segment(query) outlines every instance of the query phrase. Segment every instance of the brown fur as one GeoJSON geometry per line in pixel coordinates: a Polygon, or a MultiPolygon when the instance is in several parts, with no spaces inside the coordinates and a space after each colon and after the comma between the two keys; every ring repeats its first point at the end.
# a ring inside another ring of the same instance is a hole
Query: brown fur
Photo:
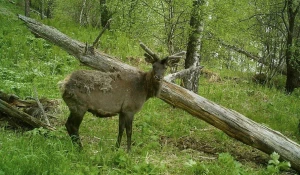
{"type": "Polygon", "coordinates": [[[130,112],[138,112],[141,108],[143,104],[148,98],[153,97],[159,94],[161,83],[151,79],[151,72],[145,73],[139,71],[139,75],[131,74],[133,75],[123,74],[119,73],[119,74],[104,73],[99,71],[91,71],[81,70],[75,72],[68,77],[60,87],[64,89],[63,98],[70,109],[76,111],[79,105],[99,117],[109,117],[117,114],[121,112],[126,112],[126,110],[130,110],[130,112]]]}
{"type": "Polygon", "coordinates": [[[116,144],[119,148],[124,128],[126,128],[127,140],[127,149],[130,150],[131,144],[132,123],[134,114],[140,110],[147,99],[159,95],[162,81],[166,67],[167,59],[154,61],[153,64],[153,70],[148,72],[128,73],[129,72],[124,73],[120,72],[116,73],[105,73],[100,71],[88,70],[80,70],[73,73],[63,81],[59,83],[63,95],[62,96],[70,111],[70,115],[66,123],[66,127],[70,136],[74,142],[81,146],[81,143],[79,137],[79,127],[86,111],[90,112],[99,117],[110,117],[119,114],[119,133],[117,143],[116,144]]]}

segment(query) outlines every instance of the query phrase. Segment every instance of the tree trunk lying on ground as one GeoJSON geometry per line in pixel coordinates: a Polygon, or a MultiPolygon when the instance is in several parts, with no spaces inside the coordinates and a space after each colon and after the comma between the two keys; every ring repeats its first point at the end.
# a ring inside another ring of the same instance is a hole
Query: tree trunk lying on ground
{"type": "MultiPolygon", "coordinates": [[[[159,97],[166,102],[176,107],[183,109],[195,117],[201,119],[223,131],[228,135],[246,144],[256,148],[270,155],[274,151],[281,155],[284,160],[289,161],[294,169],[300,172],[300,145],[284,136],[279,132],[257,123],[240,114],[235,111],[228,109],[217,104],[168,81],[164,81],[161,93],[159,97]]],[[[137,72],[140,71],[136,68],[123,63],[113,57],[100,52],[91,47],[86,47],[86,45],[70,38],[56,29],[40,23],[30,18],[20,15],[19,18],[24,21],[27,26],[35,35],[43,38],[57,45],[78,59],[82,63],[96,69],[107,72],[120,71],[124,73],[129,72],[137,72]]]]}
{"type": "MultiPolygon", "coordinates": [[[[41,115],[41,110],[36,100],[22,100],[18,97],[14,95],[7,94],[1,91],[0,92],[0,120],[4,120],[8,122],[8,123],[11,127],[25,129],[25,130],[30,129],[42,127],[50,130],[54,130],[54,128],[44,123],[38,119],[41,115]]],[[[49,108],[49,106],[53,106],[55,102],[49,100],[43,99],[39,99],[39,103],[43,104],[49,108]]]]}

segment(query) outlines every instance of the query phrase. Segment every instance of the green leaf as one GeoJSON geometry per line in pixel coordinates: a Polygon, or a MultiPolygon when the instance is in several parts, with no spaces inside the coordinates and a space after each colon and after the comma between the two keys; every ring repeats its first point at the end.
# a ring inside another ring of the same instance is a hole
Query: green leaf
{"type": "Polygon", "coordinates": [[[198,163],[193,160],[191,159],[184,163],[185,166],[191,167],[197,164],[198,163]]]}
{"type": "Polygon", "coordinates": [[[279,165],[279,169],[282,170],[289,170],[291,166],[290,162],[283,161],[285,162],[281,162],[279,165]]]}
{"type": "Polygon", "coordinates": [[[272,160],[279,160],[280,156],[278,153],[274,152],[270,155],[270,156],[272,160]]]}

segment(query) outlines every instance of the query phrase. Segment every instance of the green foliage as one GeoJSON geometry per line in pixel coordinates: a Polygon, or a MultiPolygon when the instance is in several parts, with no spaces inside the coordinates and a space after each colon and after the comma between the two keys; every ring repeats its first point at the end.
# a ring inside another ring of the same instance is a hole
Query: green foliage
{"type": "Polygon", "coordinates": [[[11,16],[10,13],[5,13],[0,16],[2,22],[7,25],[0,25],[0,68],[1,66],[0,79],[1,82],[0,89],[9,93],[14,93],[23,96],[30,96],[34,85],[38,89],[49,88],[46,93],[51,97],[58,97],[58,90],[56,86],[57,82],[63,78],[63,75],[70,71],[71,67],[78,64],[75,59],[63,52],[61,50],[44,40],[39,38],[35,38],[22,24],[17,18],[17,16],[11,16]]]}
{"type": "MultiPolygon", "coordinates": [[[[144,106],[141,112],[136,115],[133,128],[133,144],[131,153],[126,153],[126,137],[124,136],[120,150],[114,147],[117,135],[118,122],[117,117],[110,119],[100,119],[87,114],[84,119],[80,129],[84,150],[79,153],[73,145],[62,124],[53,133],[41,128],[24,133],[12,132],[0,127],[0,174],[174,174],[268,174],[279,173],[289,167],[287,162],[280,162],[277,154],[272,155],[268,167],[262,165],[253,167],[253,162],[249,160],[241,161],[237,159],[233,151],[229,154],[227,150],[233,147],[238,151],[242,152],[250,148],[246,146],[235,148],[237,142],[229,138],[226,134],[213,128],[202,121],[179,109],[175,109],[159,99],[150,99],[144,106]],[[217,158],[212,154],[203,156],[202,149],[210,146],[216,150],[217,158]],[[205,144],[195,148],[182,149],[189,140],[181,138],[189,138],[195,144],[205,144]],[[206,156],[213,158],[207,160],[206,156]]],[[[204,40],[205,67],[221,75],[221,81],[213,82],[201,76],[199,91],[201,95],[217,103],[241,113],[255,121],[266,125],[281,132],[297,142],[300,141],[297,125],[300,117],[299,106],[300,94],[297,89],[291,96],[286,96],[282,91],[257,85],[251,82],[251,71],[254,63],[243,58],[230,60],[222,59],[228,56],[228,52],[208,40],[204,40]],[[214,57],[215,52],[222,56],[214,57]]],[[[74,58],[55,46],[39,38],[35,38],[15,15],[23,10],[6,1],[0,1],[0,89],[8,93],[14,93],[22,97],[31,96],[33,87],[37,88],[40,96],[60,98],[59,92],[56,86],[57,82],[74,70],[82,68],[74,58]]],[[[136,58],[141,57],[143,53],[138,44],[139,38],[162,55],[168,50],[156,36],[163,37],[165,31],[161,16],[154,11],[163,7],[156,1],[147,1],[150,7],[139,1],[130,1],[138,4],[129,4],[127,0],[122,2],[126,6],[116,6],[121,1],[108,1],[108,7],[110,11],[116,11],[115,19],[110,30],[106,31],[100,41],[100,50],[116,56],[125,62],[129,62],[128,56],[136,58]],[[131,15],[128,10],[134,7],[131,15]],[[130,14],[132,18],[129,24],[130,14]]],[[[217,1],[209,3],[213,6],[205,7],[205,16],[213,15],[211,20],[206,18],[207,29],[214,31],[222,38],[231,41],[234,36],[240,36],[238,42],[242,41],[250,34],[241,32],[245,26],[236,27],[239,20],[247,15],[241,7],[245,5],[246,1],[225,2],[217,1]],[[229,8],[234,4],[236,8],[229,8]]],[[[54,19],[47,19],[42,22],[57,28],[71,37],[84,42],[92,43],[101,30],[90,25],[82,26],[75,22],[79,14],[82,1],[56,1],[54,19]]],[[[183,19],[189,19],[189,10],[191,1],[174,1],[177,11],[184,10],[183,19]]],[[[63,123],[68,115],[68,111],[63,106],[63,113],[57,116],[63,123]]],[[[284,81],[282,77],[276,77],[281,88],[284,81]]],[[[176,32],[185,31],[183,35],[187,37],[187,28],[183,27],[176,32]]],[[[147,69],[147,65],[139,63],[139,67],[147,69]]],[[[181,38],[182,36],[175,39],[179,42],[181,38]]],[[[233,53],[230,58],[237,56],[233,53]]]]}
{"type": "Polygon", "coordinates": [[[271,160],[269,160],[268,164],[267,169],[270,174],[276,174],[280,172],[280,170],[289,170],[291,166],[291,164],[290,163],[285,161],[281,162],[279,161],[280,155],[278,153],[274,152],[270,155],[271,160]]]}
{"type": "Polygon", "coordinates": [[[185,163],[185,165],[189,174],[201,175],[216,174],[238,175],[241,174],[248,174],[243,167],[242,164],[234,160],[234,158],[228,153],[220,153],[217,162],[213,165],[205,163],[198,163],[193,160],[189,160],[189,161],[185,163]]]}
{"type": "Polygon", "coordinates": [[[206,163],[199,163],[193,160],[188,160],[185,164],[188,174],[202,175],[217,174],[239,175],[254,174],[270,175],[279,174],[281,169],[282,170],[288,170],[291,166],[289,162],[280,162],[279,159],[280,156],[276,153],[275,152],[270,155],[271,159],[268,163],[268,165],[266,169],[261,171],[255,172],[248,172],[243,165],[235,160],[234,159],[229,153],[220,153],[217,161],[214,165],[206,163]]]}
{"type": "Polygon", "coordinates": [[[0,163],[0,170],[5,174],[46,174],[50,173],[57,174],[72,174],[67,171],[71,170],[71,166],[66,166],[66,164],[71,163],[71,159],[68,159],[73,156],[74,152],[68,148],[72,148],[72,145],[65,140],[63,141],[57,140],[47,139],[40,135],[35,135],[29,137],[7,131],[1,131],[0,154],[1,158],[0,163]]]}

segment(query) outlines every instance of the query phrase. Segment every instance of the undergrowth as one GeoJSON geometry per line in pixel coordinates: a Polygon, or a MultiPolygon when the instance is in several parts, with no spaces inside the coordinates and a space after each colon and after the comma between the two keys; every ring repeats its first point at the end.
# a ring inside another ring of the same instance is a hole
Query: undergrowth
{"type": "MultiPolygon", "coordinates": [[[[258,164],[247,158],[253,154],[253,148],[244,145],[232,139],[222,132],[182,111],[171,106],[158,99],[150,99],[144,106],[141,112],[136,115],[133,128],[133,142],[132,151],[129,155],[125,151],[125,136],[120,149],[114,147],[117,136],[118,118],[99,119],[90,114],[86,114],[80,129],[84,150],[80,152],[72,145],[63,125],[58,125],[56,131],[50,132],[43,129],[36,129],[25,133],[10,131],[0,127],[0,174],[120,174],[258,174],[280,174],[279,168],[275,166],[268,168],[268,161],[263,164],[258,164]],[[240,161],[237,152],[245,157],[244,161],[240,161]],[[205,148],[207,152],[198,151],[205,148]]],[[[9,93],[17,94],[21,97],[32,96],[32,91],[35,86],[40,96],[51,98],[61,98],[56,83],[74,70],[83,68],[76,59],[66,53],[59,48],[39,38],[35,38],[17,18],[15,14],[23,11],[7,1],[0,1],[0,90],[9,93]]],[[[298,89],[291,95],[285,95],[282,90],[258,85],[252,82],[249,74],[236,70],[212,69],[220,74],[221,81],[212,82],[202,76],[200,83],[199,94],[212,101],[239,112],[257,122],[279,131],[300,144],[300,134],[297,127],[300,116],[299,106],[300,94],[298,89]]],[[[115,55],[123,61],[129,63],[128,56],[139,58],[142,54],[137,41],[129,38],[123,33],[111,30],[103,35],[100,42],[100,49],[108,54],[115,55]]],[[[99,30],[83,27],[56,19],[42,21],[57,28],[73,38],[85,42],[92,43],[98,34],[99,30]]],[[[64,123],[68,114],[66,107],[62,104],[63,112],[57,115],[59,123],[64,123]]],[[[144,65],[138,65],[142,68],[149,68],[144,65]]],[[[273,157],[267,158],[270,160],[277,159],[273,157]]]]}

